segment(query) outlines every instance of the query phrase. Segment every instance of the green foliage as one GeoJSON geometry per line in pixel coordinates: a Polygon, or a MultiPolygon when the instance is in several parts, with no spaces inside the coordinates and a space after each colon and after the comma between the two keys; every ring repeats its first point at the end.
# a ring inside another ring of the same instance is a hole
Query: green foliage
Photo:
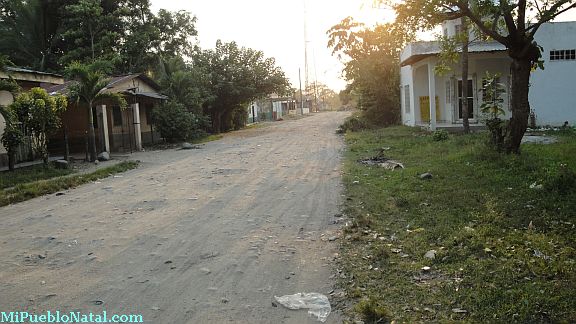
{"type": "Polygon", "coordinates": [[[196,18],[186,11],[170,12],[162,9],[156,14],[152,13],[149,0],[126,0],[120,1],[100,0],[1,0],[0,6],[0,53],[6,53],[16,65],[29,67],[40,71],[63,72],[63,68],[74,61],[89,63],[95,60],[106,60],[113,64],[115,74],[151,71],[160,57],[190,56],[195,45],[189,40],[197,34],[195,27],[196,18]]]}
{"type": "Polygon", "coordinates": [[[23,142],[23,134],[20,128],[12,121],[6,119],[6,126],[0,138],[1,143],[5,147],[8,152],[8,154],[12,154],[15,149],[23,142]]]}
{"type": "Polygon", "coordinates": [[[0,190],[2,190],[24,184],[66,175],[67,175],[75,171],[68,169],[57,169],[51,166],[47,167],[41,166],[33,166],[29,167],[15,169],[13,172],[0,172],[0,190]]]}
{"type": "Polygon", "coordinates": [[[246,114],[246,105],[256,99],[275,93],[279,95],[290,93],[290,85],[281,68],[277,66],[274,58],[265,58],[263,52],[239,46],[234,42],[224,43],[218,40],[214,49],[199,51],[194,55],[194,64],[202,71],[209,71],[207,81],[208,91],[211,95],[204,104],[204,112],[211,117],[213,132],[217,133],[244,126],[239,118],[240,114],[246,114]]]}
{"type": "Polygon", "coordinates": [[[351,82],[345,94],[353,95],[356,100],[358,108],[364,111],[366,118],[375,124],[386,125],[397,124],[400,119],[399,65],[398,58],[402,47],[413,38],[405,30],[394,24],[387,24],[377,25],[372,28],[367,28],[362,24],[354,21],[351,17],[347,17],[328,31],[329,38],[328,47],[332,48],[333,53],[340,58],[346,58],[343,74],[346,79],[351,82]]]}
{"type": "MultiPolygon", "coordinates": [[[[46,165],[48,162],[48,153],[47,142],[50,135],[60,128],[61,124],[60,115],[67,109],[67,101],[66,97],[60,95],[50,96],[43,88],[32,88],[31,90],[19,94],[10,108],[14,113],[15,118],[22,124],[22,128],[26,134],[31,136],[34,151],[43,158],[46,165]]],[[[11,135],[7,140],[14,144],[19,141],[20,134],[15,129],[17,125],[9,126],[11,135]]]]}
{"type": "Polygon", "coordinates": [[[369,299],[367,300],[362,300],[354,306],[354,310],[361,315],[363,322],[370,324],[383,323],[388,321],[389,315],[388,311],[375,300],[373,299],[369,299]]]}
{"type": "Polygon", "coordinates": [[[139,161],[124,161],[116,165],[100,169],[88,174],[77,174],[69,176],[60,176],[61,174],[50,171],[39,177],[46,179],[36,181],[28,182],[31,178],[26,177],[20,178],[21,181],[12,188],[0,190],[0,206],[4,206],[28,200],[37,197],[76,187],[80,185],[108,177],[114,174],[126,171],[138,167],[139,161]],[[51,175],[55,177],[48,177],[51,175]]]}
{"type": "Polygon", "coordinates": [[[337,131],[338,134],[344,134],[349,131],[354,132],[360,131],[369,128],[369,127],[365,119],[361,116],[357,114],[356,114],[352,116],[351,116],[345,120],[343,124],[339,126],[339,128],[337,131]]]}
{"type": "Polygon", "coordinates": [[[448,140],[449,136],[449,133],[445,130],[437,130],[433,132],[432,137],[434,141],[444,141],[448,140]]]}
{"type": "Polygon", "coordinates": [[[204,66],[186,64],[182,58],[178,57],[169,58],[161,60],[157,68],[156,75],[163,92],[171,99],[183,105],[190,111],[198,115],[202,114],[202,108],[205,103],[212,99],[212,95],[209,87],[209,71],[204,66]]]}
{"type": "Polygon", "coordinates": [[[434,68],[435,74],[441,75],[445,75],[449,72],[453,70],[453,66],[458,62],[460,58],[459,47],[462,41],[458,37],[454,37],[442,36],[440,39],[440,52],[438,55],[438,61],[434,68]]]}
{"type": "Polygon", "coordinates": [[[502,151],[504,143],[505,130],[507,123],[499,118],[501,116],[505,114],[503,107],[504,100],[501,96],[506,92],[504,86],[499,82],[500,74],[491,74],[487,71],[483,78],[481,91],[482,93],[482,103],[480,107],[482,113],[489,115],[491,117],[486,121],[486,125],[490,132],[491,136],[491,145],[498,151],[502,151]]]}
{"type": "Polygon", "coordinates": [[[60,40],[59,36],[61,15],[60,9],[67,0],[9,0],[1,2],[0,19],[0,53],[7,54],[12,62],[19,66],[26,66],[41,71],[55,71],[59,69],[58,59],[60,54],[60,40]]]}
{"type": "Polygon", "coordinates": [[[106,90],[109,80],[106,76],[111,67],[109,62],[100,61],[96,61],[90,64],[85,64],[75,61],[70,64],[66,69],[66,76],[76,82],[69,87],[70,94],[70,98],[78,103],[84,103],[88,112],[89,119],[88,122],[88,130],[90,157],[90,161],[96,161],[96,147],[94,125],[92,110],[96,101],[108,100],[124,109],[128,105],[122,94],[118,93],[108,92],[106,90]]]}
{"type": "Polygon", "coordinates": [[[504,100],[502,96],[506,93],[505,86],[499,82],[500,77],[500,73],[490,74],[487,70],[486,73],[482,80],[482,86],[481,90],[482,96],[482,103],[480,107],[482,112],[489,115],[491,119],[495,119],[506,114],[503,107],[504,100]]]}
{"type": "Polygon", "coordinates": [[[170,101],[154,109],[152,118],[155,126],[165,140],[171,143],[187,140],[191,140],[198,139],[206,135],[205,130],[209,126],[209,121],[205,115],[191,113],[181,104],[174,101],[170,101]]]}

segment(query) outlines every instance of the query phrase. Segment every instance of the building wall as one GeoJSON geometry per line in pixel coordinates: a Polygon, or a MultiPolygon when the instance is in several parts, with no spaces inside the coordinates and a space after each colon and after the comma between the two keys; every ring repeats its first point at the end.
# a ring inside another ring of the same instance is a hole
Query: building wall
{"type": "Polygon", "coordinates": [[[538,125],[550,125],[557,126],[562,125],[566,120],[571,125],[576,125],[576,96],[574,92],[576,81],[576,60],[550,60],[550,50],[557,50],[576,49],[576,22],[557,22],[551,23],[543,24],[537,32],[535,38],[538,44],[543,47],[544,70],[537,70],[532,73],[531,78],[531,85],[529,95],[529,99],[531,107],[535,112],[538,125]]]}

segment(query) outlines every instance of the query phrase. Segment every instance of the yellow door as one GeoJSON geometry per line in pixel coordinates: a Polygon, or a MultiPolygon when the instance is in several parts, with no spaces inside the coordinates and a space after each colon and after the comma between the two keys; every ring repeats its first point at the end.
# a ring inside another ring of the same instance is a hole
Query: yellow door
{"type": "MultiPolygon", "coordinates": [[[[420,98],[419,96],[420,105],[420,109],[421,121],[424,122],[430,122],[430,117],[429,96],[421,96],[420,98]]],[[[436,107],[436,120],[441,120],[440,109],[439,104],[439,100],[438,96],[435,97],[436,107]]]]}

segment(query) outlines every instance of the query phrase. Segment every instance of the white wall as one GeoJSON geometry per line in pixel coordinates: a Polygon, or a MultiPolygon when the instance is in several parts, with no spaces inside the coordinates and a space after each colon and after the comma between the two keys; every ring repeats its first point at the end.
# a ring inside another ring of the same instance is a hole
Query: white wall
{"type": "Polygon", "coordinates": [[[413,101],[414,95],[413,96],[412,67],[410,66],[403,66],[400,71],[401,81],[400,89],[401,95],[401,103],[402,103],[401,107],[402,111],[401,113],[402,119],[402,124],[410,126],[415,126],[414,103],[413,101]],[[409,85],[410,96],[408,97],[410,107],[410,111],[406,113],[406,103],[405,101],[404,86],[409,85]]]}
{"type": "Polygon", "coordinates": [[[576,125],[576,60],[568,60],[550,61],[550,50],[572,49],[576,49],[576,22],[559,22],[543,24],[537,32],[535,38],[537,43],[543,47],[544,70],[538,70],[532,73],[529,97],[531,108],[535,111],[538,125],[562,125],[566,120],[572,125],[576,125]]]}

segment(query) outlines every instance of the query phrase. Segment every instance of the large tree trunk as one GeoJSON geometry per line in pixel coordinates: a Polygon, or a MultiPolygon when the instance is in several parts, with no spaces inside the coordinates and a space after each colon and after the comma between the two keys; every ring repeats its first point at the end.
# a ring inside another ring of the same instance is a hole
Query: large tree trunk
{"type": "Polygon", "coordinates": [[[466,17],[462,17],[462,51],[461,55],[462,81],[462,104],[463,126],[463,130],[465,134],[470,133],[469,118],[469,112],[470,110],[468,104],[468,75],[469,57],[468,53],[469,41],[469,35],[468,20],[466,17]]]}
{"type": "Polygon", "coordinates": [[[95,162],[97,157],[96,146],[95,133],[93,115],[92,109],[92,104],[90,104],[88,114],[89,112],[89,126],[88,130],[89,150],[89,156],[90,162],[95,162]]]}
{"type": "Polygon", "coordinates": [[[532,66],[532,60],[529,58],[514,58],[511,64],[511,98],[512,116],[506,130],[506,136],[504,140],[504,150],[508,153],[520,153],[520,147],[521,141],[527,128],[530,109],[528,97],[530,73],[532,66]]]}

